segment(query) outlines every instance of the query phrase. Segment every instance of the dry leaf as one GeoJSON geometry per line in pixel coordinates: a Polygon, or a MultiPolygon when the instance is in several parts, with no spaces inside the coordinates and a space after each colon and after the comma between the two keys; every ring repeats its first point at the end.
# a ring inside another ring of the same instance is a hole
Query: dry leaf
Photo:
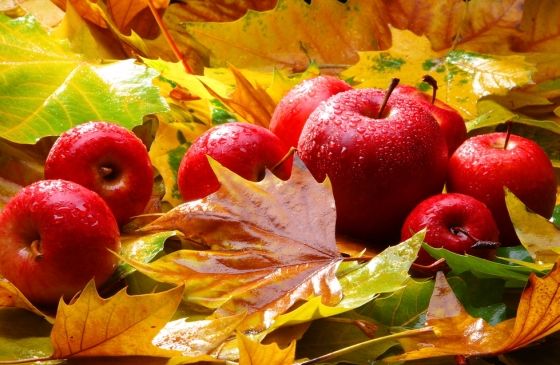
{"type": "Polygon", "coordinates": [[[236,87],[234,92],[229,98],[223,97],[207,86],[208,91],[215,97],[231,108],[232,110],[247,121],[264,127],[268,127],[272,114],[274,111],[276,104],[264,89],[259,85],[253,86],[241,72],[241,71],[230,65],[230,69],[234,76],[236,81],[236,87]]]}
{"type": "Polygon", "coordinates": [[[51,335],[54,352],[51,358],[58,359],[77,357],[108,356],[159,356],[170,357],[178,354],[177,352],[161,349],[152,345],[152,339],[171,318],[175,311],[182,297],[183,287],[177,287],[167,291],[158,293],[134,296],[129,296],[124,289],[109,299],[104,299],[99,296],[95,288],[95,284],[91,281],[76,300],[71,305],[60,301],[51,335]]]}
{"type": "Polygon", "coordinates": [[[266,345],[253,341],[248,337],[238,332],[237,335],[239,349],[240,353],[239,360],[239,365],[267,364],[272,365],[293,365],[295,358],[296,341],[292,341],[288,347],[281,349],[279,347],[276,343],[266,344],[266,345]]]}
{"type": "Polygon", "coordinates": [[[269,172],[261,182],[247,181],[211,160],[212,165],[221,184],[220,190],[204,199],[182,204],[155,221],[145,229],[153,231],[176,229],[182,232],[186,238],[199,243],[205,250],[198,251],[186,250],[177,251],[149,264],[129,263],[145,274],[159,281],[186,284],[185,298],[189,301],[212,308],[218,308],[215,315],[226,316],[236,313],[248,312],[242,327],[261,330],[270,326],[275,317],[287,310],[300,299],[306,299],[312,295],[321,296],[324,304],[336,305],[341,300],[341,288],[335,273],[341,258],[336,246],[334,231],[335,227],[335,209],[330,184],[316,182],[310,173],[301,166],[301,162],[293,169],[290,181],[282,181],[269,172]]]}
{"type": "Polygon", "coordinates": [[[245,0],[239,1],[215,0],[210,2],[206,0],[183,0],[170,5],[169,10],[174,12],[184,21],[188,21],[221,22],[235,20],[241,17],[249,10],[264,11],[272,9],[276,4],[277,0],[245,0]]]}

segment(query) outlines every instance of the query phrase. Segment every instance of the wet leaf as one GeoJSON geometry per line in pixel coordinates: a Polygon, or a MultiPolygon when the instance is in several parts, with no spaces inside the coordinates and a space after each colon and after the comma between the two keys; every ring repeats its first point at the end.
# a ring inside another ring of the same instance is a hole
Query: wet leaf
{"type": "Polygon", "coordinates": [[[183,292],[183,287],[177,287],[165,292],[134,296],[129,296],[123,289],[110,299],[103,299],[98,295],[94,285],[91,281],[76,300],[71,305],[60,301],[51,335],[51,339],[54,349],[53,358],[60,359],[74,357],[113,356],[158,356],[169,357],[178,353],[172,351],[160,349],[152,345],[152,339],[171,318],[179,303],[183,292]]]}
{"type": "Polygon", "coordinates": [[[509,110],[503,106],[492,100],[482,100],[478,102],[477,107],[479,116],[467,123],[467,129],[469,132],[475,129],[490,127],[494,127],[500,124],[510,121],[531,126],[545,129],[560,135],[560,124],[553,120],[539,119],[535,119],[513,111],[509,110]]]}
{"type": "Polygon", "coordinates": [[[339,273],[339,280],[342,288],[343,298],[336,306],[330,306],[323,304],[319,298],[311,298],[293,310],[278,317],[271,329],[293,325],[321,318],[331,317],[357,308],[364,305],[382,293],[394,292],[407,284],[409,277],[408,273],[411,265],[416,258],[424,237],[425,232],[419,232],[407,240],[397,245],[389,247],[364,264],[355,265],[339,273]]]}
{"type": "Polygon", "coordinates": [[[323,304],[335,305],[341,300],[341,286],[335,275],[338,266],[342,258],[337,251],[334,232],[335,212],[330,183],[317,183],[308,171],[301,166],[295,167],[289,180],[282,181],[269,172],[261,182],[247,181],[211,160],[211,164],[221,184],[220,190],[204,199],[182,204],[147,226],[146,230],[154,231],[174,229],[181,231],[186,238],[197,243],[206,250],[180,250],[165,256],[149,265],[125,260],[143,273],[159,281],[182,284],[186,285],[185,297],[188,301],[211,308],[217,308],[215,315],[226,316],[237,313],[247,312],[243,328],[264,329],[270,326],[275,318],[286,311],[297,301],[315,295],[320,296],[323,304]]]}
{"type": "Polygon", "coordinates": [[[506,188],[506,205],[517,235],[522,244],[527,250],[537,264],[551,264],[557,261],[560,255],[560,229],[547,219],[533,212],[518,198],[510,191],[506,188]]]}
{"type": "Polygon", "coordinates": [[[262,364],[266,363],[272,365],[293,365],[295,358],[296,341],[292,341],[288,347],[281,349],[276,343],[266,344],[262,344],[254,341],[242,333],[238,332],[237,337],[240,352],[239,357],[239,365],[243,365],[262,364]]]}
{"type": "Polygon", "coordinates": [[[452,273],[459,274],[470,271],[479,277],[486,278],[500,278],[506,280],[509,285],[516,287],[523,287],[527,280],[533,269],[519,265],[510,265],[488,260],[474,256],[457,254],[442,248],[434,248],[424,244],[423,248],[430,253],[431,256],[437,259],[444,258],[448,266],[452,269],[452,273]]]}
{"type": "Polygon", "coordinates": [[[482,97],[495,94],[505,94],[508,90],[530,83],[534,67],[526,61],[522,55],[514,55],[502,56],[456,50],[448,52],[436,52],[432,50],[429,40],[424,37],[417,36],[410,32],[392,29],[393,45],[389,50],[364,52],[360,53],[360,61],[341,73],[342,78],[348,78],[360,83],[359,87],[375,87],[386,88],[391,77],[398,77],[403,84],[411,84],[425,90],[425,84],[420,84],[422,75],[429,74],[437,80],[439,86],[438,91],[438,98],[444,101],[458,110],[465,118],[469,119],[476,116],[476,102],[482,97]],[[414,52],[409,51],[414,48],[414,52]]]}
{"type": "Polygon", "coordinates": [[[51,316],[43,312],[36,307],[11,283],[4,278],[0,277],[0,307],[15,308],[19,308],[24,309],[33,313],[43,318],[52,324],[54,322],[54,318],[51,316]]]}
{"type": "Polygon", "coordinates": [[[110,120],[130,128],[141,123],[144,115],[167,110],[166,104],[152,83],[154,72],[129,60],[100,65],[86,63],[80,55],[72,53],[65,44],[49,36],[33,18],[28,17],[13,19],[0,15],[0,25],[4,30],[0,39],[0,69],[5,81],[0,88],[0,116],[3,121],[0,131],[0,137],[21,143],[34,143],[43,136],[57,135],[75,125],[90,120],[110,120]]]}
{"type": "Polygon", "coordinates": [[[389,359],[394,361],[419,359],[431,357],[459,355],[473,356],[478,355],[495,355],[514,350],[528,345],[544,337],[560,330],[560,307],[559,303],[560,290],[560,266],[556,266],[549,274],[542,278],[532,274],[529,279],[528,285],[523,292],[517,310],[516,317],[491,326],[482,319],[471,317],[458,301],[442,273],[438,273],[435,288],[428,310],[427,325],[433,329],[435,335],[431,338],[412,338],[402,342],[407,352],[403,354],[389,359]]]}
{"type": "MultiPolygon", "coordinates": [[[[119,254],[129,259],[146,263],[151,261],[159,254],[163,251],[166,240],[172,237],[177,236],[178,232],[172,231],[166,231],[140,236],[121,236],[121,249],[119,254]]],[[[121,263],[117,269],[117,275],[119,278],[123,278],[136,270],[128,264],[121,263]]]]}
{"type": "Polygon", "coordinates": [[[216,360],[210,354],[217,349],[229,338],[235,334],[236,328],[240,325],[246,315],[244,313],[226,317],[193,321],[184,318],[168,322],[153,340],[153,344],[161,348],[169,350],[178,351],[182,353],[182,360],[190,359],[198,361],[216,360]]]}

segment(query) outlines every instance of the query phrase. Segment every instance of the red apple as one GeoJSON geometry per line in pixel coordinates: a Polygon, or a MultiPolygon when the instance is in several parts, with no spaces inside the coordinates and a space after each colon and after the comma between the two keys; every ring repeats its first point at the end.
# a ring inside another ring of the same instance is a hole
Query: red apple
{"type": "Polygon", "coordinates": [[[269,128],[274,133],[287,145],[297,147],[300,134],[307,119],[313,110],[323,101],[340,92],[348,90],[352,88],[349,84],[333,76],[319,76],[314,78],[304,80],[291,89],[282,99],[276,107],[272,116],[269,128]]]}
{"type": "MultiPolygon", "coordinates": [[[[424,200],[411,211],[404,222],[401,232],[401,240],[407,239],[424,228],[428,228],[424,241],[433,247],[442,247],[456,253],[473,255],[490,259],[494,258],[499,232],[491,212],[485,204],[470,196],[458,193],[437,194],[424,200]],[[487,248],[493,244],[494,248],[487,248]]],[[[421,249],[415,262],[420,265],[427,266],[436,261],[423,249],[421,249]]]]}
{"type": "Polygon", "coordinates": [[[93,277],[98,286],[108,279],[116,267],[118,258],[108,250],[119,251],[120,245],[118,225],[109,207],[99,195],[78,184],[62,180],[42,180],[23,188],[6,205],[0,215],[0,273],[20,290],[31,302],[41,305],[55,305],[61,297],[70,298],[85,286],[93,277]]]}
{"type": "Polygon", "coordinates": [[[119,224],[124,224],[132,217],[143,212],[152,194],[153,180],[153,171],[146,147],[139,138],[130,131],[119,125],[98,121],[79,125],[63,133],[57,140],[48,154],[45,166],[45,178],[50,179],[62,179],[76,182],[98,193],[107,203],[113,212],[119,224]]]}
{"type": "Polygon", "coordinates": [[[289,179],[292,163],[290,159],[280,163],[283,158],[287,156],[289,149],[279,138],[266,128],[246,123],[233,122],[216,126],[210,129],[197,138],[189,148],[181,161],[178,172],[178,187],[184,200],[189,201],[202,198],[218,190],[220,185],[208,161],[207,155],[211,157],[232,171],[248,180],[255,181],[261,180],[264,176],[266,169],[275,168],[273,172],[281,179],[289,179]]]}
{"type": "Polygon", "coordinates": [[[467,137],[466,125],[463,118],[455,109],[438,99],[434,99],[432,104],[432,97],[412,86],[407,85],[397,86],[394,92],[396,94],[402,94],[408,96],[426,107],[439,124],[441,128],[447,143],[449,156],[464,142],[467,137]]]}
{"type": "Polygon", "coordinates": [[[386,91],[378,89],[355,89],[335,95],[319,106],[310,116],[302,132],[298,146],[299,155],[316,179],[322,181],[328,176],[332,184],[337,212],[337,227],[340,232],[386,244],[398,239],[402,224],[409,211],[422,200],[431,195],[441,192],[445,181],[447,162],[447,146],[438,124],[424,106],[403,95],[391,95],[383,112],[379,115],[386,91]]]}
{"type": "Polygon", "coordinates": [[[448,174],[448,191],[466,194],[474,197],[486,204],[492,213],[500,231],[500,241],[503,246],[516,245],[520,243],[517,237],[508,213],[505,201],[504,187],[507,187],[533,211],[547,218],[551,217],[554,208],[556,196],[556,179],[551,162],[540,146],[533,141],[516,135],[511,135],[506,145],[507,133],[490,133],[472,137],[466,140],[455,152],[450,159],[448,174]]]}

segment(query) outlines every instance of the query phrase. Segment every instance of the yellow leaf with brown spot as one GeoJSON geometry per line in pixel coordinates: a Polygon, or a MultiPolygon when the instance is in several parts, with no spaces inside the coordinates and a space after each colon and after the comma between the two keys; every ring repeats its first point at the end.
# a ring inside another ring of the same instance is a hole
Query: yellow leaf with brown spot
{"type": "Polygon", "coordinates": [[[76,357],[111,356],[157,356],[170,357],[178,354],[177,352],[161,349],[152,344],[152,340],[159,331],[172,317],[182,297],[184,287],[180,286],[164,292],[134,296],[127,295],[125,288],[109,299],[103,299],[98,294],[94,283],[90,282],[76,300],[71,305],[60,301],[51,335],[54,352],[51,358],[60,359],[76,357]]]}

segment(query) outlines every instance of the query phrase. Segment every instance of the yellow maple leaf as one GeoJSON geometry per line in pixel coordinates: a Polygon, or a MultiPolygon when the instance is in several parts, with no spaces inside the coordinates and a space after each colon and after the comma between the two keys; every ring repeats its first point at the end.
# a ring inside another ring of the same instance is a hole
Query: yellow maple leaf
{"type": "Polygon", "coordinates": [[[251,340],[248,336],[238,332],[237,337],[239,349],[239,365],[267,364],[272,365],[293,365],[295,358],[296,341],[294,339],[287,348],[280,349],[276,343],[264,344],[251,340]]]}
{"type": "Polygon", "coordinates": [[[76,300],[71,305],[60,301],[51,335],[51,340],[54,350],[52,359],[62,359],[76,357],[109,356],[158,356],[171,357],[179,353],[162,349],[152,345],[152,340],[159,331],[172,317],[182,297],[183,287],[179,286],[164,292],[134,296],[127,295],[125,288],[109,299],[104,299],[99,296],[93,282],[90,282],[76,300]]]}

